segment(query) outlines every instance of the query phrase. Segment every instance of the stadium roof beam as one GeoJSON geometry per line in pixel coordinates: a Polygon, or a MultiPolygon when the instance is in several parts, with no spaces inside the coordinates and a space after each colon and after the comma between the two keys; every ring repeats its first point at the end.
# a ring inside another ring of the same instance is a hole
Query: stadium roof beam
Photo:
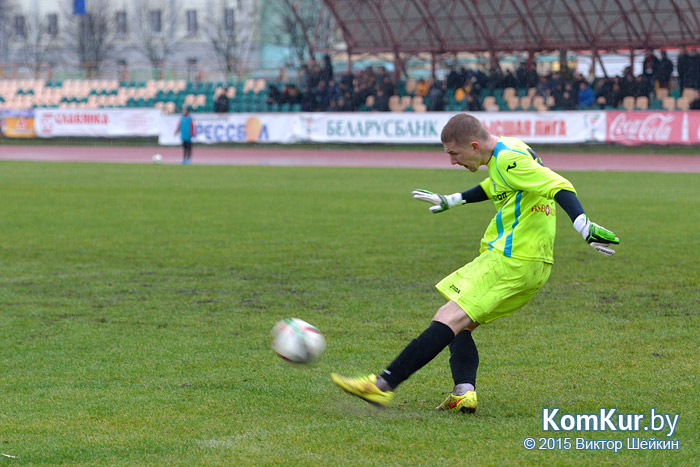
{"type": "Polygon", "coordinates": [[[534,52],[567,49],[571,50],[676,47],[700,43],[700,23],[696,0],[406,0],[323,0],[342,31],[349,53],[375,53],[390,52],[396,56],[429,52],[433,54],[453,54],[461,52],[490,52],[527,51],[534,52]]]}

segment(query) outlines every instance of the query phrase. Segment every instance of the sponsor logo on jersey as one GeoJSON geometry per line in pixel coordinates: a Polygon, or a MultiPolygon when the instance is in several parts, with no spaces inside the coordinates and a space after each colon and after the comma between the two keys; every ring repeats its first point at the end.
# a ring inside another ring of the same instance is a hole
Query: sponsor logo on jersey
{"type": "Polygon", "coordinates": [[[551,214],[551,215],[555,216],[556,214],[555,210],[549,205],[547,204],[539,204],[541,205],[536,205],[531,208],[531,212],[539,212],[543,213],[548,216],[551,214]]]}

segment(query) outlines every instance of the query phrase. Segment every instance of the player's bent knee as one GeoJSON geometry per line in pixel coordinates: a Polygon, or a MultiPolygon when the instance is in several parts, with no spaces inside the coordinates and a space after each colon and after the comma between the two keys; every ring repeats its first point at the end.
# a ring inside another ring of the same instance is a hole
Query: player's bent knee
{"type": "Polygon", "coordinates": [[[450,327],[455,334],[455,335],[464,330],[469,330],[470,332],[478,326],[478,323],[474,322],[461,307],[451,300],[438,310],[433,319],[450,327]]]}

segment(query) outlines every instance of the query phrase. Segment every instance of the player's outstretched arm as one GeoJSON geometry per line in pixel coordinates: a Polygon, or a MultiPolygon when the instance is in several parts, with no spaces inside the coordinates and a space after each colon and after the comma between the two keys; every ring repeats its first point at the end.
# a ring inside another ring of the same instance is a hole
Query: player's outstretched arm
{"type": "Polygon", "coordinates": [[[454,193],[450,195],[444,195],[421,189],[417,189],[412,192],[412,195],[415,199],[433,204],[428,209],[434,213],[439,213],[447,210],[453,207],[472,202],[484,201],[488,198],[482,187],[478,185],[462,193],[454,193]]]}
{"type": "Polygon", "coordinates": [[[611,231],[601,226],[590,221],[584,211],[577,197],[573,192],[566,190],[560,190],[554,197],[555,201],[565,210],[572,220],[574,228],[579,232],[587,243],[598,252],[607,256],[611,256],[616,252],[609,246],[619,244],[619,238],[611,231]]]}
{"type": "Polygon", "coordinates": [[[427,190],[417,189],[412,191],[412,195],[415,199],[433,204],[428,209],[433,213],[439,213],[447,210],[455,206],[463,204],[463,201],[461,193],[456,193],[446,196],[438,193],[434,193],[427,190]]]}
{"type": "Polygon", "coordinates": [[[598,252],[607,256],[611,256],[616,252],[609,246],[619,244],[619,238],[611,231],[589,220],[586,214],[581,214],[574,222],[574,227],[582,236],[587,243],[598,252]]]}

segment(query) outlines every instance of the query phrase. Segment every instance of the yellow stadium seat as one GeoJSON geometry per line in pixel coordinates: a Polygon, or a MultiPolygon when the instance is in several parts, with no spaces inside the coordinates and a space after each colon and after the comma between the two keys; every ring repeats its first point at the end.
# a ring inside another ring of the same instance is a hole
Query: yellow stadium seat
{"type": "Polygon", "coordinates": [[[408,95],[412,95],[415,93],[416,85],[416,81],[412,79],[408,79],[405,83],[405,88],[408,95]]]}
{"type": "Polygon", "coordinates": [[[520,100],[516,95],[512,94],[507,97],[505,97],[506,106],[510,111],[514,111],[517,110],[520,105],[520,100]]]}
{"type": "Polygon", "coordinates": [[[635,107],[636,109],[645,111],[648,110],[649,104],[649,98],[646,96],[639,96],[638,98],[637,96],[635,103],[635,107]]]}
{"type": "Polygon", "coordinates": [[[494,96],[486,96],[483,101],[482,106],[483,107],[485,111],[489,111],[491,112],[500,110],[499,106],[497,104],[494,96]]]}
{"type": "Polygon", "coordinates": [[[688,111],[690,109],[690,105],[693,99],[689,97],[685,97],[681,96],[683,97],[678,98],[676,102],[676,107],[680,110],[684,111],[688,111]]]}
{"type": "Polygon", "coordinates": [[[672,111],[676,110],[676,100],[674,97],[668,96],[662,100],[662,105],[663,109],[670,111],[672,111]]]}
{"type": "Polygon", "coordinates": [[[659,88],[656,92],[656,99],[663,101],[663,99],[669,96],[669,89],[667,88],[659,88]]]}
{"type": "Polygon", "coordinates": [[[401,106],[400,99],[398,95],[392,95],[389,99],[389,110],[393,112],[400,112],[403,110],[401,106]]]}

